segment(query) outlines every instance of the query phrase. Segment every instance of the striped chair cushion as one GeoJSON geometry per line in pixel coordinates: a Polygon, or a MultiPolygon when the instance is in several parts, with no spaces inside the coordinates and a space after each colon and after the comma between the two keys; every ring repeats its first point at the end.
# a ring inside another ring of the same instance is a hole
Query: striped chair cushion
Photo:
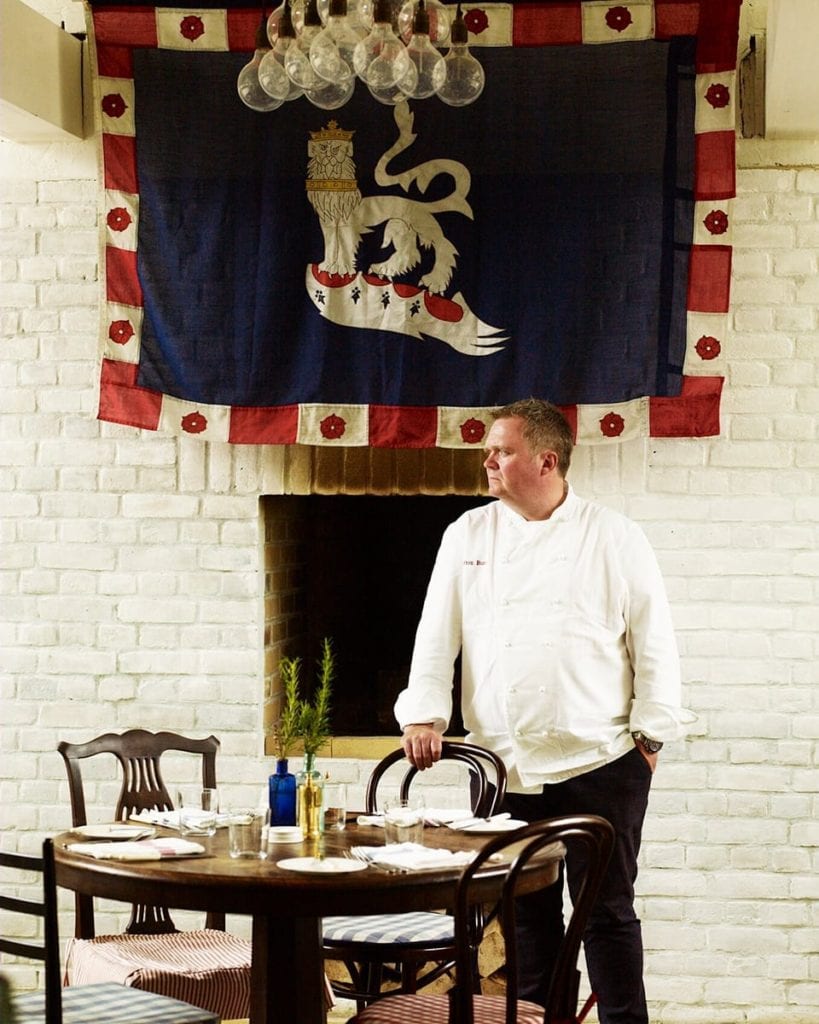
{"type": "MultiPolygon", "coordinates": [[[[449,997],[445,994],[434,994],[430,995],[414,994],[390,996],[375,1001],[350,1020],[347,1024],[405,1024],[409,1021],[421,1021],[425,1024],[449,1024],[449,997]]],[[[474,996],[474,1024],[505,1024],[505,997],[497,995],[474,996]]],[[[530,1002],[518,1000],[516,1024],[543,1024],[545,1008],[530,1002]]]]}
{"type": "Polygon", "coordinates": [[[431,912],[352,916],[328,917],[323,920],[323,941],[326,946],[354,943],[364,945],[397,944],[422,947],[427,945],[450,944],[454,942],[454,922],[450,915],[431,912]]]}
{"type": "Polygon", "coordinates": [[[169,996],[208,1010],[223,1018],[241,1018],[249,1015],[251,943],[225,932],[214,930],[195,930],[161,935],[113,935],[87,939],[72,939],[68,946],[66,972],[72,986],[106,981],[169,996]]]}
{"type": "MultiPolygon", "coordinates": [[[[110,983],[74,987],[63,990],[63,1024],[133,1024],[138,1021],[142,1024],[218,1024],[218,1016],[212,1012],[172,999],[110,983]]],[[[42,991],[15,996],[13,1003],[15,1024],[45,1024],[44,996],[42,991]]]]}

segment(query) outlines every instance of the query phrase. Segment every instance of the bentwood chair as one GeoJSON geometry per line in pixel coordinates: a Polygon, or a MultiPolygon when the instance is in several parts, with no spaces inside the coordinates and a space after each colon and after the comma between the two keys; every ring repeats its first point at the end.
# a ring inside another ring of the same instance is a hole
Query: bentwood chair
{"type": "MultiPolygon", "coordinates": [[[[66,969],[71,984],[83,985],[100,981],[115,981],[137,988],[186,999],[227,1019],[245,1017],[249,1015],[251,942],[224,932],[224,914],[209,914],[204,929],[179,932],[165,906],[134,905],[125,934],[95,937],[93,898],[76,894],[76,936],[69,944],[66,969]]],[[[67,769],[73,828],[88,824],[81,764],[89,758],[105,754],[115,757],[123,779],[113,818],[118,821],[127,819],[133,813],[146,810],[168,811],[174,808],[160,770],[161,755],[170,752],[193,756],[201,761],[202,787],[213,788],[216,784],[215,760],[220,744],[218,738],[192,739],[172,733],[132,729],[121,734],[107,733],[85,743],[60,742],[58,748],[67,769]]]]}
{"type": "MultiPolygon", "coordinates": [[[[385,981],[397,979],[401,991],[409,993],[431,983],[453,968],[455,952],[455,934],[453,917],[447,914],[430,911],[382,915],[330,917],[323,921],[323,952],[326,960],[343,961],[351,981],[331,980],[335,995],[355,999],[358,1009],[380,996],[385,981]]],[[[470,805],[474,816],[489,817],[500,805],[506,792],[506,769],[500,758],[492,752],[471,744],[444,741],[441,761],[458,761],[467,766],[470,783],[470,805]]],[[[368,781],[365,802],[367,814],[378,812],[379,791],[390,768],[407,758],[400,748],[386,756],[374,769],[368,781]]],[[[419,771],[407,762],[400,784],[400,796],[406,796],[419,771]]]]}
{"type": "Polygon", "coordinates": [[[384,996],[361,1011],[347,1024],[405,1024],[409,1021],[422,1021],[426,1024],[576,1024],[580,974],[577,965],[582,936],[601,885],[613,846],[614,830],[607,820],[589,814],[554,818],[535,822],[490,840],[463,872],[457,884],[455,908],[456,951],[456,985],[448,994],[404,994],[384,996]],[[515,931],[515,902],[524,881],[527,892],[551,884],[546,874],[532,875],[538,857],[564,853],[566,844],[582,844],[585,862],[585,874],[560,947],[545,1006],[517,999],[517,953],[515,931]],[[476,875],[494,854],[506,851],[511,855],[504,879],[498,913],[506,949],[506,991],[504,995],[475,995],[472,979],[476,938],[474,909],[479,898],[476,875]]]}
{"type": "Polygon", "coordinates": [[[0,897],[0,908],[14,916],[23,915],[42,922],[42,939],[23,940],[0,935],[0,950],[5,954],[44,962],[45,990],[12,996],[9,1020],[19,1024],[115,1024],[218,1024],[218,1015],[179,1000],[113,983],[96,984],[63,989],[61,984],[57,902],[52,839],[44,841],[41,857],[0,851],[0,866],[20,872],[39,874],[41,883],[35,900],[6,894],[6,884],[0,897]]]}

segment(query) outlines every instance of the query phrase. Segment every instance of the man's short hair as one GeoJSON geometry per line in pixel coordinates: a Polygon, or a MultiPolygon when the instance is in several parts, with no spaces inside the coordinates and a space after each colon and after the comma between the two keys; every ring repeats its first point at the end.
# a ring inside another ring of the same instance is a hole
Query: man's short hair
{"type": "Polygon", "coordinates": [[[523,435],[533,454],[547,449],[555,451],[558,457],[558,470],[564,478],[569,470],[574,443],[572,430],[567,420],[558,407],[547,401],[531,397],[491,410],[493,421],[503,418],[518,417],[524,420],[523,435]]]}

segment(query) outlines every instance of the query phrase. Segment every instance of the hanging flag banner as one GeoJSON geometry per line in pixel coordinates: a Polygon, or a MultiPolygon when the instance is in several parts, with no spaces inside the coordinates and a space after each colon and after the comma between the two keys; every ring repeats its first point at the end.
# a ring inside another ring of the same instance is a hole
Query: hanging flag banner
{"type": "Polygon", "coordinates": [[[481,448],[491,407],[535,394],[563,407],[580,442],[610,443],[639,436],[696,437],[718,435],[731,269],[731,200],[735,191],[735,79],[739,0],[641,0],[464,5],[471,49],[486,71],[486,88],[475,103],[455,109],[433,98],[390,105],[377,102],[360,81],[347,105],[328,112],[301,98],[263,114],[239,101],[236,78],[253,53],[261,8],[195,6],[186,0],[171,7],[91,2],[88,17],[101,152],[103,285],[99,419],[231,443],[399,447],[481,448]]]}

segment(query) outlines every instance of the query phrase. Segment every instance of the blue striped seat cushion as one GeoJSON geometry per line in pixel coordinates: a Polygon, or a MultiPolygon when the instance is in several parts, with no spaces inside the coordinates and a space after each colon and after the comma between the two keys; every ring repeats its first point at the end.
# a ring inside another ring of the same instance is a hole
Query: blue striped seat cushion
{"type": "MultiPolygon", "coordinates": [[[[142,1024],[218,1024],[218,1015],[179,1001],[114,983],[105,983],[73,987],[63,990],[63,1024],[88,1024],[93,1021],[102,1024],[133,1024],[138,1021],[142,1024]]],[[[45,1024],[44,997],[42,992],[23,994],[14,998],[13,1004],[16,1024],[45,1024]]]]}
{"type": "Polygon", "coordinates": [[[441,945],[454,942],[454,921],[450,915],[432,912],[409,912],[409,913],[352,916],[326,917],[323,922],[323,939],[325,946],[354,943],[365,945],[397,944],[411,946],[441,945]]]}

